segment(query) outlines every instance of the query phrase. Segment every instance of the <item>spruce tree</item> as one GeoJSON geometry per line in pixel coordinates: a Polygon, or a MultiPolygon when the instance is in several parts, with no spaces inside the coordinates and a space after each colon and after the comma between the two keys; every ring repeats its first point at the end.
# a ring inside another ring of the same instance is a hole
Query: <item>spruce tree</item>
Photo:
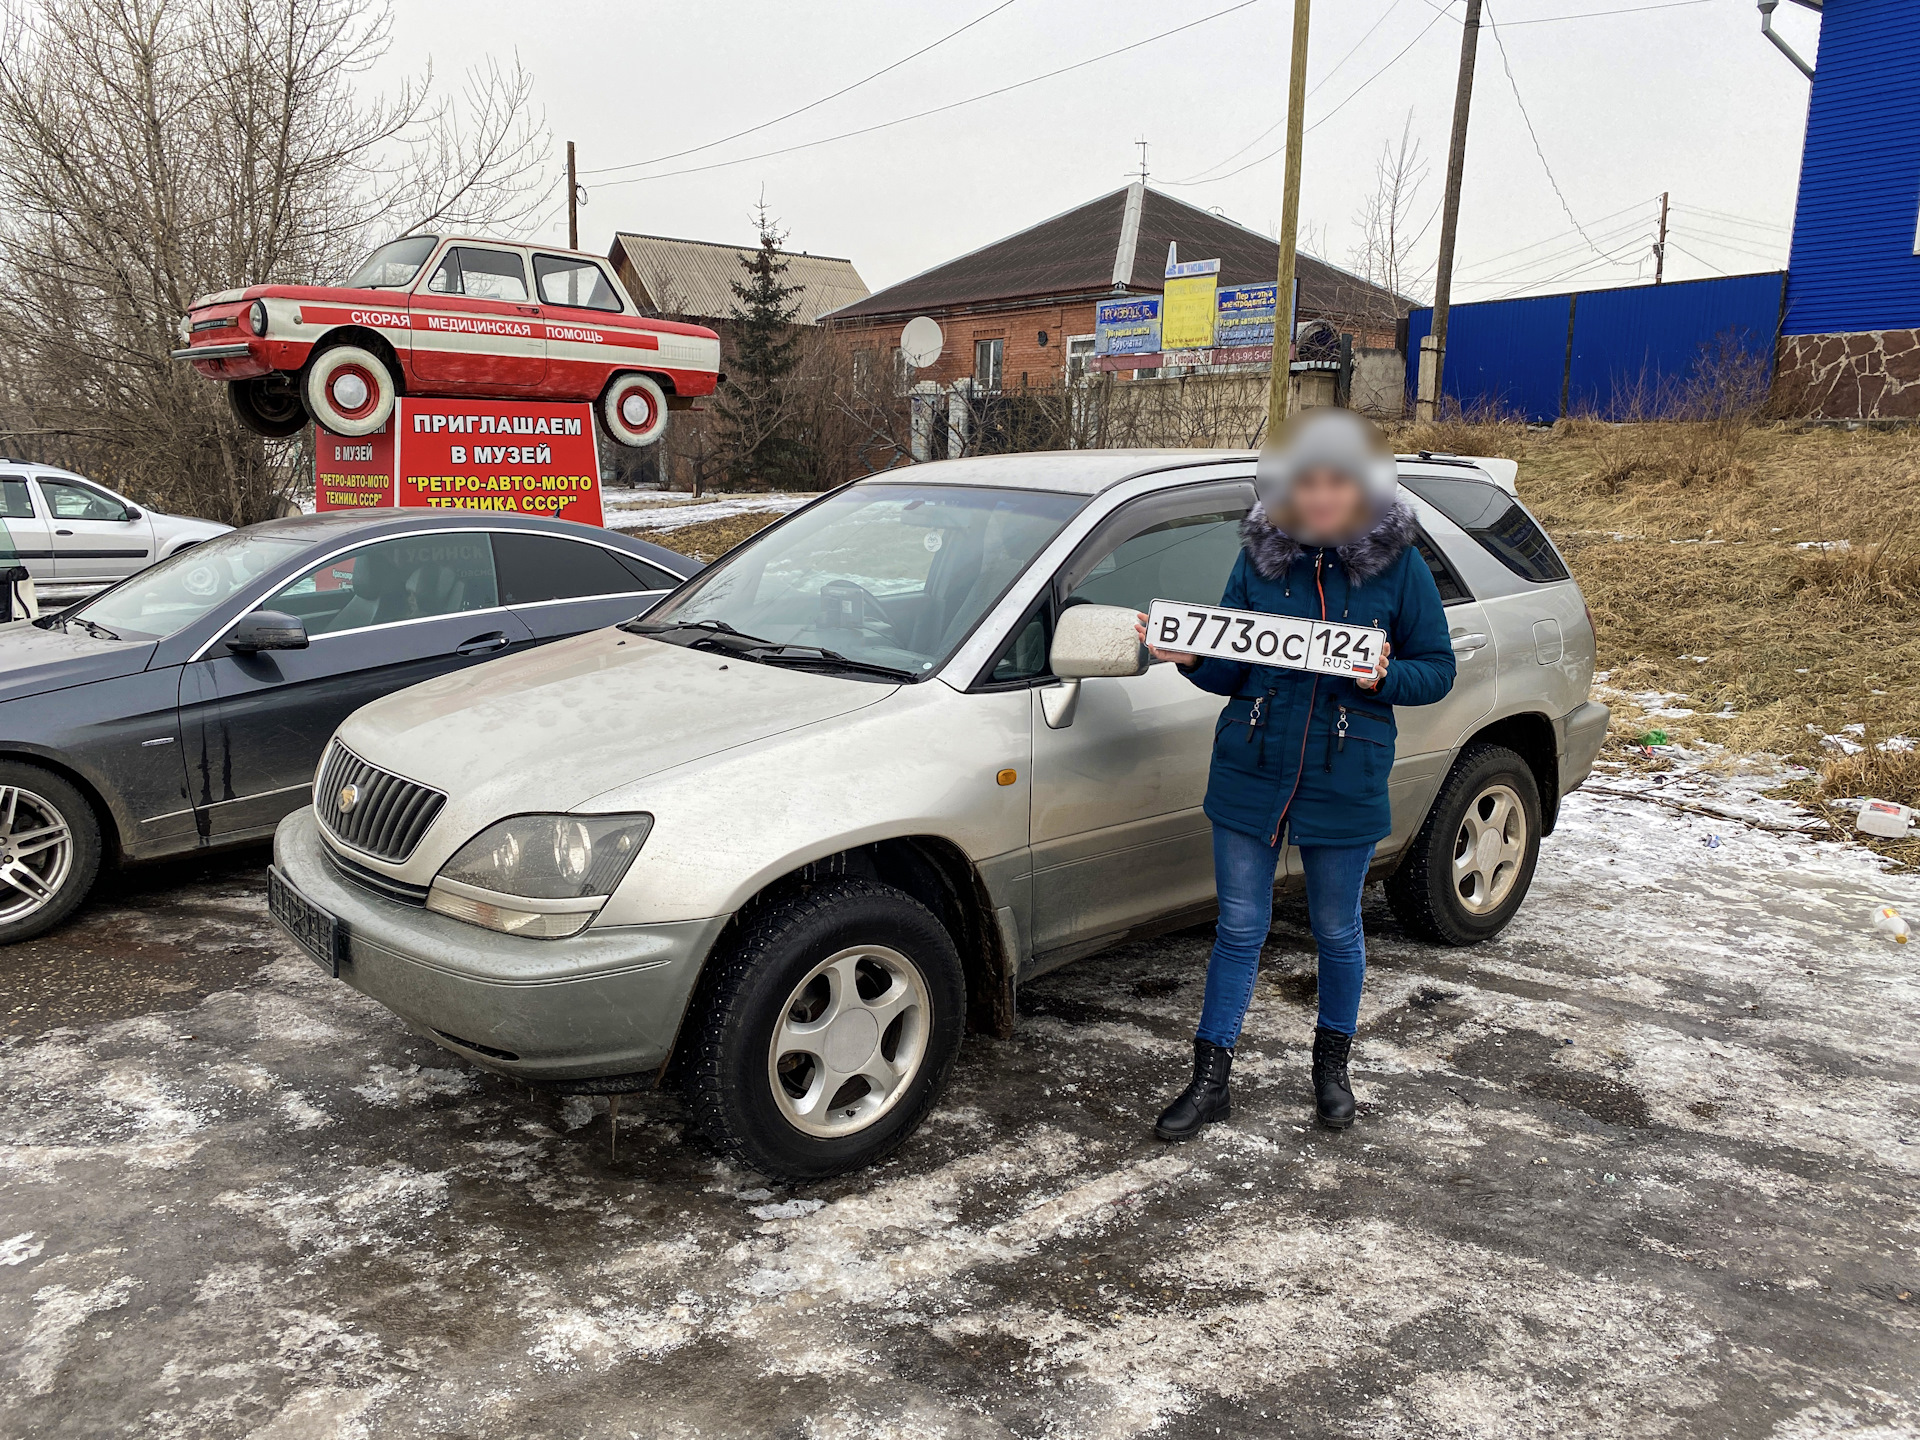
{"type": "Polygon", "coordinates": [[[731,482],[779,488],[799,487],[811,483],[814,458],[791,384],[801,353],[796,326],[802,288],[784,281],[789,262],[779,251],[786,236],[763,202],[755,208],[759,248],[740,257],[745,277],[730,284],[735,299],[728,316],[733,353],[715,405],[731,482]]]}

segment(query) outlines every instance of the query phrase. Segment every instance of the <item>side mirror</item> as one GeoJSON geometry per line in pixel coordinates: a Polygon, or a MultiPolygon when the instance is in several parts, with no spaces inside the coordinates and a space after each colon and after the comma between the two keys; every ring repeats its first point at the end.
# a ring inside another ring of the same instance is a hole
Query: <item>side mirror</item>
{"type": "Polygon", "coordinates": [[[302,621],[297,617],[279,611],[262,610],[249,613],[240,619],[228,633],[225,643],[230,650],[239,654],[254,654],[262,651],[308,649],[309,640],[302,621]]]}
{"type": "Polygon", "coordinates": [[[139,520],[143,518],[143,512],[136,508],[128,506],[123,519],[129,522],[139,520]]]}
{"type": "Polygon", "coordinates": [[[1062,612],[1055,627],[1050,654],[1050,667],[1054,675],[1064,679],[1141,675],[1147,668],[1147,656],[1135,633],[1137,614],[1128,608],[1088,604],[1072,606],[1062,612]]]}

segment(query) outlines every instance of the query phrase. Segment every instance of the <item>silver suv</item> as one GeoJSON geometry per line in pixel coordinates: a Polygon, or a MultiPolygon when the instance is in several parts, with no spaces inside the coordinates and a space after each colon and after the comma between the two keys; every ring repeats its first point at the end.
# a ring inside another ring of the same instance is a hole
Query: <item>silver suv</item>
{"type": "MultiPolygon", "coordinates": [[[[770,1176],[816,1177],[864,1165],[901,1142],[932,1105],[968,1027],[1006,1034],[1021,981],[1130,937],[1204,921],[1214,910],[1209,824],[1200,810],[1219,698],[1111,639],[1155,598],[1217,603],[1239,548],[1237,526],[1253,502],[1251,454],[1069,452],[956,461],[895,472],[833,491],[732,552],[642,618],[393,694],[340,726],[306,809],[281,824],[269,892],[275,915],[331,971],[479,1067],[576,1091],[630,1092],[676,1074],[702,1126],[724,1150],[770,1176]]],[[[1401,484],[1444,601],[1460,673],[1447,700],[1402,712],[1391,789],[1395,828],[1376,862],[1397,916],[1416,934],[1465,945],[1497,934],[1521,904],[1562,796],[1585,779],[1609,718],[1588,696],[1594,656],[1592,623],[1559,554],[1512,492],[1511,462],[1403,456],[1401,484]]]]}

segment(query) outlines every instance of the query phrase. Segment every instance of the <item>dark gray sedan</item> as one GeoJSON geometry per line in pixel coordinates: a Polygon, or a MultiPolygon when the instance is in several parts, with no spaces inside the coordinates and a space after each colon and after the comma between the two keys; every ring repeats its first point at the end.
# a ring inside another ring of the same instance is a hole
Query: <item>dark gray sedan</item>
{"type": "Polygon", "coordinates": [[[701,567],[695,560],[623,535],[561,521],[448,510],[382,510],[301,517],[258,525],[204,542],[58,615],[0,630],[0,945],[36,936],[66,917],[85,897],[104,863],[141,861],[266,838],[283,816],[308,803],[314,770],[327,739],[348,714],[378,697],[455,669],[624,620],[647,609],[701,567]]]}

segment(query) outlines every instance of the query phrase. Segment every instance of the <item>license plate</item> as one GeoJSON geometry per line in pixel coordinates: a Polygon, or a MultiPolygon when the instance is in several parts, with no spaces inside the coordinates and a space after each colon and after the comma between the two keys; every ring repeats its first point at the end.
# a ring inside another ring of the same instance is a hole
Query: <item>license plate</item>
{"type": "Polygon", "coordinates": [[[314,904],[298,891],[277,867],[269,867],[268,898],[270,914],[308,953],[327,972],[337,978],[346,949],[346,930],[335,917],[314,904]]]}
{"type": "Polygon", "coordinates": [[[1365,678],[1375,676],[1386,635],[1381,629],[1335,622],[1314,621],[1189,603],[1153,600],[1147,629],[1149,643],[1159,649],[1274,667],[1365,678]]]}

